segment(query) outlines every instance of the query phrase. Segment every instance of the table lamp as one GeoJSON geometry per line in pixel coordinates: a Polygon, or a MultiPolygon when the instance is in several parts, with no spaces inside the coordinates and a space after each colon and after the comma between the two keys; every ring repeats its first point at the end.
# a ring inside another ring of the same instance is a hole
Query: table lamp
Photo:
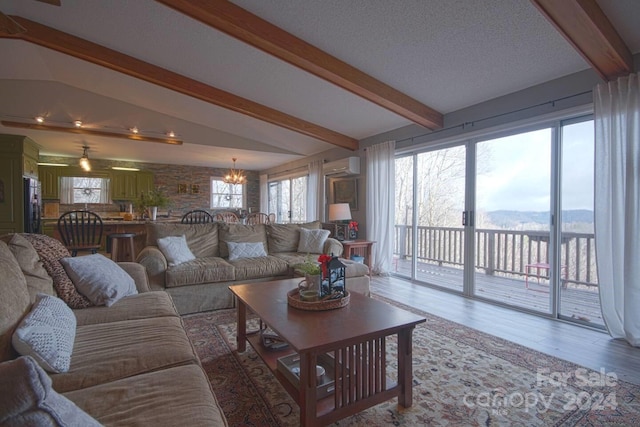
{"type": "Polygon", "coordinates": [[[347,237],[347,233],[345,231],[349,227],[340,227],[337,225],[345,221],[349,221],[352,219],[350,207],[348,203],[337,203],[335,204],[330,204],[328,217],[329,221],[335,223],[335,238],[339,240],[343,240],[347,237]]]}

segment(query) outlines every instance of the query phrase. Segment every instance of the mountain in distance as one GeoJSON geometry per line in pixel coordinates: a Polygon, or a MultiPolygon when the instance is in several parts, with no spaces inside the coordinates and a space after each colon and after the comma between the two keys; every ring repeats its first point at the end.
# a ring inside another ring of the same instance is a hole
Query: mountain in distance
{"type": "MultiPolygon", "coordinates": [[[[511,229],[516,228],[522,224],[534,224],[549,225],[550,212],[520,211],[500,210],[483,213],[492,224],[505,228],[511,229]]],[[[584,209],[578,209],[574,210],[566,210],[562,211],[562,221],[565,223],[583,223],[592,224],[594,219],[593,211],[584,209]]]]}

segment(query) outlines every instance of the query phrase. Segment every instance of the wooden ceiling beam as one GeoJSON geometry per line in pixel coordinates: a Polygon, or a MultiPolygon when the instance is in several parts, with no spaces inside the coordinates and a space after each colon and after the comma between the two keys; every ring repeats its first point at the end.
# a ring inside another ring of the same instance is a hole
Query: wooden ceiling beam
{"type": "Polygon", "coordinates": [[[4,37],[24,40],[122,73],[212,104],[244,114],[249,116],[334,145],[355,151],[360,147],[356,139],[287,114],[176,73],[97,44],[18,16],[9,16],[27,31],[15,35],[0,32],[0,37],[4,37]]]}
{"type": "Polygon", "coordinates": [[[317,76],[429,129],[440,129],[443,125],[443,118],[442,114],[401,92],[272,24],[236,5],[226,0],[155,0],[190,17],[255,47],[265,52],[317,76]]]}
{"type": "Polygon", "coordinates": [[[608,81],[630,74],[633,70],[633,61],[631,52],[595,0],[530,0],[539,10],[596,71],[604,80],[608,81]]]}

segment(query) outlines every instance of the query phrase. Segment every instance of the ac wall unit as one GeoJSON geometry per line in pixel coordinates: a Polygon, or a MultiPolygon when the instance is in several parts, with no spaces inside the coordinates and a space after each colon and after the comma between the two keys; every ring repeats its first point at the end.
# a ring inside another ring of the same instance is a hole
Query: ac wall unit
{"type": "Polygon", "coordinates": [[[326,163],[323,166],[323,171],[324,175],[329,176],[334,176],[360,175],[360,158],[354,156],[326,163]]]}

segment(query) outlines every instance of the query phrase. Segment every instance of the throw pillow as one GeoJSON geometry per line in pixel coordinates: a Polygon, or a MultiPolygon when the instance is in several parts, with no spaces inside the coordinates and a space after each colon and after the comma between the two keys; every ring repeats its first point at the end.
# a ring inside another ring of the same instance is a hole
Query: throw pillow
{"type": "Polygon", "coordinates": [[[64,258],[60,260],[71,280],[80,293],[87,297],[93,304],[110,306],[125,296],[138,294],[133,278],[115,262],[108,258],[100,254],[93,254],[84,256],[64,258]]]}
{"type": "Polygon", "coordinates": [[[69,371],[76,330],[76,319],[71,309],[59,298],[39,293],[31,310],[20,323],[13,335],[12,342],[14,349],[21,355],[33,357],[46,371],[58,373],[69,371]]]}
{"type": "Polygon", "coordinates": [[[167,259],[169,266],[175,266],[195,259],[194,255],[189,248],[184,234],[180,236],[169,236],[158,239],[157,243],[160,250],[167,259]]]}
{"type": "Polygon", "coordinates": [[[298,252],[314,253],[319,254],[323,253],[324,245],[326,241],[330,234],[330,230],[319,229],[315,230],[311,230],[303,228],[300,228],[300,237],[298,247],[298,252]]]}
{"type": "Polygon", "coordinates": [[[55,296],[55,291],[53,287],[53,280],[49,275],[43,266],[38,254],[29,241],[23,235],[17,234],[8,234],[0,237],[1,240],[5,241],[18,262],[26,280],[28,290],[32,303],[35,302],[37,293],[43,293],[55,296]]]}
{"type": "Polygon", "coordinates": [[[60,258],[69,257],[70,254],[66,247],[58,240],[45,235],[35,234],[22,234],[32,245],[40,257],[44,267],[53,280],[54,287],[58,296],[73,309],[77,309],[86,308],[94,305],[83,295],[79,293],[60,262],[60,258]]]}
{"type": "Polygon", "coordinates": [[[12,336],[15,329],[21,320],[29,310],[31,305],[30,299],[25,279],[18,263],[5,242],[0,241],[0,350],[0,362],[14,358],[16,355],[14,350],[11,345],[12,336]]]}
{"type": "Polygon", "coordinates": [[[229,254],[229,260],[233,260],[245,258],[255,258],[260,257],[267,256],[266,252],[265,252],[263,243],[244,243],[228,242],[229,254]]]}
{"type": "Polygon", "coordinates": [[[70,400],[56,392],[52,387],[52,381],[31,357],[25,356],[0,364],[0,396],[4,396],[0,401],[0,426],[40,426],[44,427],[71,426],[83,426],[92,427],[102,425],[95,420],[70,400]]]}

